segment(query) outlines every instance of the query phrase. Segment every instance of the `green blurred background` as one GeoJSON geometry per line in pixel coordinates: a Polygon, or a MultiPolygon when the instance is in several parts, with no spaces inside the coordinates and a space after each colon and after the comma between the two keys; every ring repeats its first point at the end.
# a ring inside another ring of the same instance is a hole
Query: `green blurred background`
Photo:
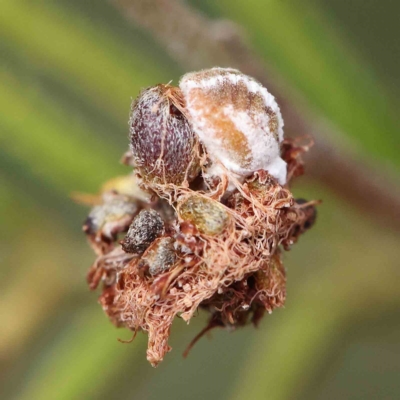
{"type": "MultiPolygon", "coordinates": [[[[185,72],[147,32],[129,24],[109,2],[89,0],[0,0],[0,257],[1,263],[0,398],[7,399],[396,399],[400,398],[400,235],[349,204],[325,185],[303,177],[294,188],[295,195],[323,199],[317,225],[284,257],[288,271],[288,297],[285,309],[278,310],[263,320],[258,331],[250,327],[231,333],[219,329],[199,342],[185,361],[180,354],[206,321],[201,313],[188,327],[178,319],[172,330],[171,343],[173,350],[156,370],[145,359],[146,336],[140,333],[132,344],[120,344],[116,338],[129,339],[130,332],[114,329],[96,303],[98,294],[89,292],[85,282],[86,271],[94,257],[80,229],[88,209],[70,201],[70,192],[96,192],[104,181],[128,170],[117,162],[127,147],[127,121],[131,99],[142,87],[177,79],[185,72]]],[[[213,18],[228,18],[243,26],[254,49],[282,76],[289,87],[306,98],[316,114],[341,130],[370,158],[398,174],[400,170],[400,122],[398,117],[400,86],[400,2],[384,0],[194,0],[189,4],[213,18]]]]}

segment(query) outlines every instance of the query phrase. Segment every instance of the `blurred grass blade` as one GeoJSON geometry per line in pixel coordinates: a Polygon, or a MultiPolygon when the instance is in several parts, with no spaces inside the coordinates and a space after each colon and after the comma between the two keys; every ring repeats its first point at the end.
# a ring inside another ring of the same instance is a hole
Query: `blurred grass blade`
{"type": "Polygon", "coordinates": [[[93,175],[102,180],[122,170],[118,166],[119,153],[117,149],[113,149],[101,142],[95,140],[95,132],[86,132],[73,117],[70,118],[57,108],[57,104],[34,88],[24,86],[8,73],[0,70],[0,107],[2,111],[2,120],[3,128],[0,133],[0,139],[2,143],[2,151],[10,152],[30,165],[34,165],[38,174],[44,177],[58,189],[70,190],[78,184],[93,189],[93,175]]]}
{"type": "MultiPolygon", "coordinates": [[[[46,348],[44,353],[39,358],[37,367],[32,371],[30,377],[24,386],[19,400],[45,400],[49,399],[60,400],[101,398],[101,392],[107,384],[108,379],[112,378],[119,367],[127,358],[131,358],[138,354],[140,340],[136,341],[129,345],[123,345],[116,340],[116,331],[104,317],[96,307],[96,310],[90,309],[77,314],[71,325],[67,327],[57,342],[53,345],[46,348]]],[[[131,372],[133,375],[140,364],[130,363],[131,372]]]]}
{"type": "Polygon", "coordinates": [[[21,0],[3,0],[1,5],[2,9],[0,16],[0,34],[4,39],[14,44],[15,49],[26,54],[33,66],[43,69],[63,80],[71,87],[102,110],[119,119],[126,119],[126,115],[129,108],[129,100],[139,88],[149,84],[154,84],[154,76],[163,81],[169,81],[171,77],[171,71],[155,61],[152,53],[142,46],[138,52],[137,48],[127,52],[126,43],[121,43],[112,31],[106,29],[102,30],[96,29],[78,14],[72,12],[67,8],[61,9],[51,2],[46,1],[32,2],[21,0]]]}

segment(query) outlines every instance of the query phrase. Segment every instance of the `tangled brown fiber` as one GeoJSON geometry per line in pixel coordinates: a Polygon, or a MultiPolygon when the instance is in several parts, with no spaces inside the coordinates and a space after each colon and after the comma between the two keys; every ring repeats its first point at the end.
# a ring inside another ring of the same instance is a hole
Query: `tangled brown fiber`
{"type": "Polygon", "coordinates": [[[256,325],[264,314],[284,305],[286,294],[286,278],[281,256],[315,221],[317,203],[294,198],[289,188],[290,181],[305,172],[301,155],[311,147],[283,137],[283,119],[275,99],[259,82],[237,70],[217,67],[185,74],[177,87],[161,84],[143,90],[132,104],[129,126],[130,151],[123,158],[124,163],[134,168],[134,174],[108,183],[98,200],[92,196],[80,197],[93,200],[96,204],[84,224],[84,230],[98,258],[87,274],[91,290],[102,284],[100,300],[104,310],[115,325],[149,333],[147,359],[155,367],[170,349],[168,342],[172,322],[177,315],[188,323],[199,308],[210,314],[209,323],[190,344],[185,355],[203,333],[218,326],[233,329],[251,322],[256,325]]]}
{"type": "MultiPolygon", "coordinates": [[[[110,246],[104,247],[105,236],[88,234],[92,243],[101,253],[90,270],[88,280],[92,290],[102,281],[102,291],[100,302],[104,310],[114,324],[128,328],[136,332],[142,330],[148,333],[147,359],[155,367],[170,349],[168,342],[171,326],[176,315],[188,322],[199,308],[210,313],[209,323],[205,331],[217,326],[233,328],[244,325],[249,321],[256,325],[265,312],[271,313],[273,309],[284,305],[286,294],[286,275],[281,259],[281,249],[289,249],[302,233],[312,225],[315,215],[314,202],[295,201],[287,185],[283,186],[263,170],[256,172],[242,183],[235,181],[236,189],[227,196],[220,188],[222,183],[213,191],[197,191],[186,184],[178,185],[155,185],[153,193],[164,193],[164,200],[155,194],[147,203],[135,197],[138,189],[128,194],[123,185],[106,192],[101,196],[123,196],[142,209],[168,210],[163,213],[166,224],[163,234],[141,255],[126,253],[116,241],[116,236],[109,241],[110,246]],[[157,246],[163,238],[167,238],[172,245],[167,250],[174,253],[173,264],[154,275],[148,273],[149,253],[154,250],[159,255],[157,246]]],[[[307,146],[297,146],[292,142],[285,142],[282,156],[288,164],[288,176],[292,178],[304,172],[300,154],[307,150],[307,146]]],[[[132,179],[130,175],[127,179],[131,191],[132,179]]],[[[139,179],[139,185],[149,190],[139,179]]],[[[122,232],[127,230],[125,222],[122,232]]]]}

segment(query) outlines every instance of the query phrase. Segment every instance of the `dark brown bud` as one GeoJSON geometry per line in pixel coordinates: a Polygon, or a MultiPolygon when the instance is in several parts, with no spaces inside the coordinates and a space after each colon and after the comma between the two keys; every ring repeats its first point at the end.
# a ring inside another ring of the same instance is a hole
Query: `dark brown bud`
{"type": "Polygon", "coordinates": [[[154,210],[142,210],[133,221],[123,241],[121,242],[123,250],[127,253],[131,253],[142,254],[157,238],[163,234],[164,230],[164,222],[158,212],[154,210]]]}
{"type": "Polygon", "coordinates": [[[154,210],[142,210],[135,218],[130,226],[126,236],[125,237],[122,242],[122,248],[125,252],[130,253],[142,254],[150,245],[153,241],[163,234],[164,230],[164,223],[159,213],[154,210]]]}
{"type": "Polygon", "coordinates": [[[141,269],[142,268],[148,268],[149,275],[155,275],[165,271],[169,269],[175,262],[177,258],[176,253],[174,247],[174,239],[170,237],[161,237],[163,238],[156,239],[150,246],[142,257],[139,265],[141,269]]]}
{"type": "Polygon", "coordinates": [[[182,95],[179,88],[160,84],[159,85],[143,90],[133,104],[129,123],[130,127],[130,144],[133,160],[138,172],[144,180],[148,182],[181,184],[186,180],[190,182],[198,175],[200,169],[199,162],[199,146],[197,138],[193,132],[189,123],[184,114],[184,105],[182,95]]]}

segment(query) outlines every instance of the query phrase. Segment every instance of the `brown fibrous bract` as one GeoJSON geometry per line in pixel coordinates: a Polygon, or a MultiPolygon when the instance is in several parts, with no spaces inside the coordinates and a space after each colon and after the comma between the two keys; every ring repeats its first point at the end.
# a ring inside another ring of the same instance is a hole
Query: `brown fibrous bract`
{"type": "MultiPolygon", "coordinates": [[[[281,144],[281,157],[287,164],[287,182],[284,186],[262,169],[240,181],[227,170],[226,175],[235,186],[235,190],[226,191],[227,179],[217,177],[212,182],[204,180],[202,174],[209,161],[206,150],[190,135],[182,99],[173,97],[174,91],[163,85],[166,94],[162,99],[169,110],[163,112],[163,118],[173,115],[178,117],[177,121],[169,124],[171,130],[182,124],[194,150],[185,176],[170,179],[167,174],[183,171],[175,165],[164,176],[159,173],[164,164],[157,164],[157,179],[152,179],[152,174],[143,175],[152,168],[152,159],[146,164],[146,153],[140,154],[142,168],[138,168],[130,175],[110,181],[98,197],[90,197],[90,203],[97,202],[84,225],[84,230],[97,257],[88,274],[88,283],[91,289],[101,286],[100,304],[114,325],[148,333],[147,359],[155,367],[171,349],[168,340],[173,319],[178,316],[188,323],[200,309],[209,314],[208,324],[189,345],[188,350],[203,333],[217,326],[232,329],[251,323],[256,326],[264,314],[284,305],[286,296],[286,275],[282,260],[282,251],[289,250],[302,234],[312,226],[316,217],[315,202],[294,198],[289,188],[291,181],[304,173],[302,157],[311,144],[299,144],[300,140],[284,140],[281,144]],[[142,251],[128,252],[129,237],[124,237],[141,210],[155,210],[165,225],[155,233],[142,251]]],[[[131,150],[123,159],[126,165],[136,164],[131,150]]],[[[186,158],[192,153],[180,143],[186,158]]]]}

